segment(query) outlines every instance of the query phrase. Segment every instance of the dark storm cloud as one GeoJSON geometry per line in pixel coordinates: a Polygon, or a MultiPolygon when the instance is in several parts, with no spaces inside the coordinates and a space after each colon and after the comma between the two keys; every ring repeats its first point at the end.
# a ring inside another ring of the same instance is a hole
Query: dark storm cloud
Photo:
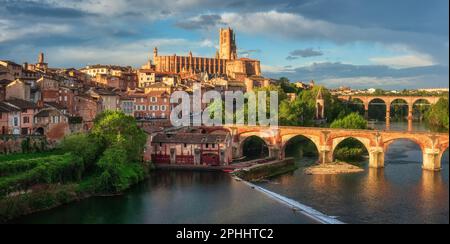
{"type": "Polygon", "coordinates": [[[71,8],[59,7],[55,7],[45,3],[40,3],[25,1],[16,1],[18,2],[10,1],[0,1],[0,4],[3,4],[7,13],[11,15],[24,15],[28,16],[46,18],[46,17],[66,19],[67,18],[80,18],[88,16],[93,15],[76,9],[71,8]]]}

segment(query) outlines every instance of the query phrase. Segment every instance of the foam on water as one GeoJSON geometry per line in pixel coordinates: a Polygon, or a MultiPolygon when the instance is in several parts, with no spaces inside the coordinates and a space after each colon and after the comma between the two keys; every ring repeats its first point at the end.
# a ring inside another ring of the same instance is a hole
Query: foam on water
{"type": "Polygon", "coordinates": [[[326,215],[310,207],[288,198],[276,193],[272,192],[268,190],[241,179],[237,179],[243,182],[252,188],[258,191],[263,193],[273,199],[294,209],[299,211],[303,214],[323,224],[344,224],[344,223],[336,219],[336,217],[326,215]]]}

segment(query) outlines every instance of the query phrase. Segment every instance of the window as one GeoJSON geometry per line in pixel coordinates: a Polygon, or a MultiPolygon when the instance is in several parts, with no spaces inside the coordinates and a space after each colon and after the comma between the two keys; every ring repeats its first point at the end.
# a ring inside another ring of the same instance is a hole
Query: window
{"type": "Polygon", "coordinates": [[[157,98],[155,97],[151,97],[151,102],[156,103],[157,102],[157,98]]]}
{"type": "Polygon", "coordinates": [[[13,122],[13,123],[16,128],[19,124],[19,121],[17,117],[14,117],[13,122]]]}
{"type": "Polygon", "coordinates": [[[164,105],[161,106],[161,111],[166,111],[167,107],[164,105]]]}
{"type": "Polygon", "coordinates": [[[24,117],[23,120],[24,124],[26,124],[30,123],[30,121],[29,117],[24,117]]]}
{"type": "Polygon", "coordinates": [[[68,101],[67,96],[64,96],[64,101],[67,102],[68,101]]]}
{"type": "Polygon", "coordinates": [[[207,145],[204,147],[209,148],[209,144],[205,144],[207,145]]]}

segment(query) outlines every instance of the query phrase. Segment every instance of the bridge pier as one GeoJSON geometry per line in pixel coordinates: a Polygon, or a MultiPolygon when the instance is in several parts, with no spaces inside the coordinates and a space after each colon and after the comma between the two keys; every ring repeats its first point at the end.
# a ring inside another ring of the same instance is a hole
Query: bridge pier
{"type": "Polygon", "coordinates": [[[271,158],[282,159],[283,155],[280,154],[280,149],[276,146],[269,146],[269,157],[271,158]]]}
{"type": "Polygon", "coordinates": [[[441,171],[441,159],[440,157],[441,153],[439,149],[437,149],[425,148],[423,152],[423,168],[424,170],[435,171],[441,171]]]}
{"type": "Polygon", "coordinates": [[[365,109],[364,113],[364,117],[367,121],[369,118],[369,104],[367,103],[365,104],[364,105],[364,111],[365,109]]]}
{"type": "Polygon", "coordinates": [[[408,108],[408,130],[409,132],[413,131],[413,105],[409,105],[408,108]]]}
{"type": "Polygon", "coordinates": [[[386,111],[386,129],[389,130],[390,128],[390,107],[388,106],[386,106],[387,110],[386,111]]]}
{"type": "Polygon", "coordinates": [[[319,150],[319,160],[320,164],[328,164],[333,163],[333,152],[330,146],[321,146],[319,150]]]}
{"type": "Polygon", "coordinates": [[[369,167],[372,168],[384,168],[385,164],[385,155],[384,151],[382,147],[373,147],[369,149],[369,167]]]}

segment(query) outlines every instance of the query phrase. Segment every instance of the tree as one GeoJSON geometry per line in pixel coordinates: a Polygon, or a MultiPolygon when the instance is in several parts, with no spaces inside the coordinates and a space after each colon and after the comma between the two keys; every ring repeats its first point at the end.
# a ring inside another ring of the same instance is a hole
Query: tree
{"type": "MultiPolygon", "coordinates": [[[[333,155],[339,160],[352,161],[359,161],[363,160],[363,156],[367,151],[360,141],[352,138],[348,138],[341,142],[337,147],[333,155]]],[[[366,120],[362,116],[357,113],[352,113],[341,119],[338,119],[333,122],[330,127],[332,128],[351,129],[367,129],[367,124],[366,120]]]]}
{"type": "Polygon", "coordinates": [[[445,129],[447,132],[449,129],[449,103],[448,99],[442,98],[437,102],[437,103],[431,106],[431,107],[425,115],[425,118],[428,124],[437,128],[438,129],[445,129]]]}
{"type": "Polygon", "coordinates": [[[357,113],[352,113],[343,118],[335,120],[330,126],[332,128],[351,129],[367,129],[367,124],[366,120],[362,116],[357,113]]]}
{"type": "Polygon", "coordinates": [[[140,161],[147,139],[147,135],[143,130],[139,128],[134,118],[126,115],[124,113],[115,111],[106,111],[97,116],[94,122],[94,126],[91,132],[94,136],[104,143],[107,148],[116,143],[119,135],[124,140],[121,144],[127,153],[127,159],[130,161],[140,161]]]}
{"type": "Polygon", "coordinates": [[[95,163],[97,159],[99,154],[103,151],[103,146],[101,142],[96,138],[89,134],[83,134],[74,134],[67,137],[61,143],[60,147],[64,152],[68,152],[73,154],[74,156],[81,157],[84,164],[86,168],[90,168],[95,163]]]}

